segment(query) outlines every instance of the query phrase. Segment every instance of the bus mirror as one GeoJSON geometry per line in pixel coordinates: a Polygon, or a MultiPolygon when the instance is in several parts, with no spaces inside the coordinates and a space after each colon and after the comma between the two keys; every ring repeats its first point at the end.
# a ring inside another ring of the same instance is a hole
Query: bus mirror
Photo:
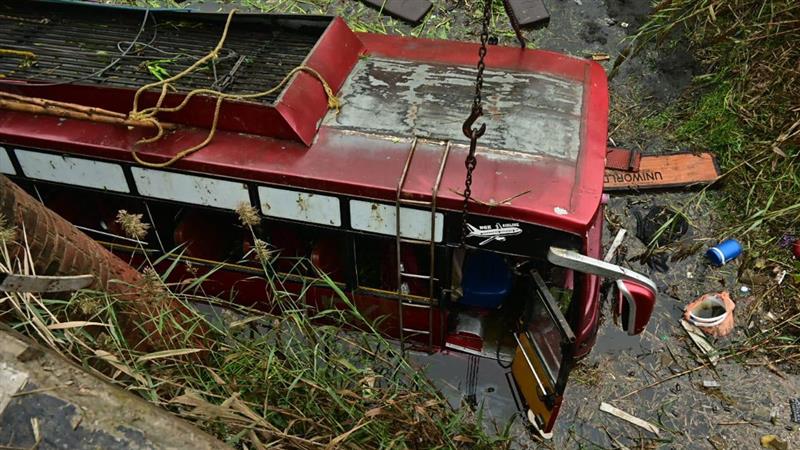
{"type": "Polygon", "coordinates": [[[651,289],[633,281],[618,279],[615,284],[615,289],[617,290],[616,301],[614,308],[615,321],[619,319],[622,329],[630,335],[636,335],[641,333],[648,323],[654,309],[656,298],[655,294],[651,289]]]}
{"type": "Polygon", "coordinates": [[[615,288],[618,292],[614,309],[615,316],[621,318],[623,330],[632,335],[641,333],[646,325],[652,313],[655,304],[657,288],[655,284],[650,278],[629,269],[584,255],[572,250],[555,247],[550,247],[548,254],[548,261],[557,266],[568,268],[573,270],[606,278],[615,281],[615,288]]]}

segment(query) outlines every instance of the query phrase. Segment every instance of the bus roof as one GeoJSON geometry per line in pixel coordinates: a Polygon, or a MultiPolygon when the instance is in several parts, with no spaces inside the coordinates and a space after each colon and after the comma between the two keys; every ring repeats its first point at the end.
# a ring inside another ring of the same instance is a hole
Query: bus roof
{"type": "MultiPolygon", "coordinates": [[[[301,139],[259,135],[220,129],[208,146],[165,169],[269,184],[288,185],[310,190],[390,202],[396,199],[398,182],[415,138],[417,143],[403,193],[412,198],[429,201],[445,148],[450,147],[436,203],[442,209],[459,210],[462,205],[467,142],[459,130],[471,107],[477,44],[349,32],[338,19],[331,27],[351,45],[355,45],[361,56],[334,70],[345,73],[337,85],[342,104],[340,112],[330,111],[301,139]]],[[[523,221],[579,234],[586,234],[600,203],[607,133],[608,96],[605,72],[596,63],[551,52],[494,46],[488,51],[484,104],[487,133],[479,142],[470,211],[511,220],[523,221]]],[[[137,141],[152,131],[107,124],[0,110],[0,139],[7,144],[23,146],[130,164],[134,148],[146,160],[162,161],[207,137],[208,129],[181,127],[154,144],[136,145],[137,141]]],[[[277,99],[275,109],[282,110],[289,126],[304,116],[299,109],[305,94],[319,101],[318,85],[309,76],[300,89],[289,89],[277,99]]],[[[336,61],[335,54],[320,55],[319,44],[305,63],[325,73],[336,61]]]]}

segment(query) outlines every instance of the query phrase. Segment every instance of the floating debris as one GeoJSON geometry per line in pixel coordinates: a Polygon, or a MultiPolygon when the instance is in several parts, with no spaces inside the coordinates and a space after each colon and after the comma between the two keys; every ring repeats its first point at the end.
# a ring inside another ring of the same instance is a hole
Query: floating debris
{"type": "Polygon", "coordinates": [[[800,398],[794,398],[789,401],[791,412],[791,418],[792,422],[796,423],[800,423],[800,398]]]}
{"type": "Polygon", "coordinates": [[[716,349],[705,339],[701,330],[685,320],[681,320],[681,324],[682,326],[696,346],[708,357],[710,363],[715,366],[719,359],[716,349]]]}
{"type": "Polygon", "coordinates": [[[731,299],[727,292],[705,294],[686,306],[684,314],[684,319],[690,324],[700,328],[704,333],[718,337],[724,336],[730,333],[734,326],[734,321],[733,312],[735,308],[735,304],[731,299]]]}
{"type": "Polygon", "coordinates": [[[775,450],[788,450],[788,444],[780,439],[775,435],[765,435],[761,437],[760,442],[762,447],[775,450]]]}
{"type": "Polygon", "coordinates": [[[600,411],[606,412],[630,423],[653,433],[658,436],[660,432],[659,428],[651,423],[634,416],[611,405],[602,401],[600,407],[600,411]]]}

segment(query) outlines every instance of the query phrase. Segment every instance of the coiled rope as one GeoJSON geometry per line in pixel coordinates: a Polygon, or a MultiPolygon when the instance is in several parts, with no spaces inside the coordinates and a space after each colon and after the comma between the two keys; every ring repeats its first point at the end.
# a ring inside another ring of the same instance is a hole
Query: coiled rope
{"type": "Polygon", "coordinates": [[[133,108],[128,115],[128,119],[135,122],[149,123],[158,130],[154,137],[141,139],[137,144],[152,143],[162,138],[164,134],[164,128],[155,115],[161,112],[177,112],[186,107],[193,96],[200,95],[216,96],[216,102],[211,126],[207,137],[200,143],[179,152],[167,161],[158,163],[143,161],[134,149],[132,155],[136,162],[147,167],[159,168],[168,167],[183,158],[207,146],[213,139],[216,133],[219,116],[223,100],[248,100],[271,95],[283,87],[297,72],[306,72],[318,79],[322,85],[327,97],[328,108],[339,110],[341,104],[330,86],[320,73],[308,66],[302,65],[293,69],[274,87],[265,91],[248,94],[228,94],[210,89],[196,89],[189,92],[178,106],[164,108],[163,104],[171,84],[185,77],[207,62],[217,58],[226,40],[231,22],[236,10],[234,9],[228,15],[221,38],[215,48],[206,55],[181,72],[171,77],[140,87],[134,95],[133,108]],[[139,100],[142,93],[150,89],[161,87],[161,92],[155,106],[150,107],[139,110],[139,100]]]}
{"type": "MultiPolygon", "coordinates": [[[[189,92],[177,106],[169,107],[163,106],[167,94],[172,85],[193,72],[206,63],[218,58],[228,34],[231,22],[236,10],[232,10],[228,15],[221,38],[213,50],[179,73],[171,77],[140,87],[135,93],[131,112],[125,114],[103,109],[77,104],[0,92],[0,108],[38,114],[43,114],[129,126],[156,128],[155,136],[139,140],[136,145],[156,142],[164,136],[165,130],[177,128],[175,124],[161,122],[157,117],[157,113],[165,113],[179,112],[187,106],[192,97],[199,95],[206,95],[216,98],[214,113],[208,135],[201,143],[180,151],[167,161],[157,163],[143,160],[134,148],[131,152],[135,161],[143,166],[155,168],[167,167],[207,146],[215,138],[221,107],[224,100],[248,100],[268,96],[279,90],[299,72],[306,72],[320,81],[327,97],[328,108],[339,110],[341,104],[330,86],[320,73],[311,67],[303,65],[294,68],[275,86],[265,91],[247,94],[229,94],[210,89],[196,89],[189,92]],[[162,89],[155,105],[139,110],[139,103],[142,92],[159,87],[162,89]]],[[[0,49],[0,54],[22,57],[35,57],[34,53],[0,49]]]]}

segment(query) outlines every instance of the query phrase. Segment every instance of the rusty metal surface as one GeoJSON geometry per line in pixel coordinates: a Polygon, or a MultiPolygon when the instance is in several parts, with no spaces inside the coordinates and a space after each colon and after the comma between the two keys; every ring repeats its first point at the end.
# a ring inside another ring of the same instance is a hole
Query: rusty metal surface
{"type": "MultiPolygon", "coordinates": [[[[428,64],[407,61],[376,58],[365,58],[357,64],[340,93],[344,106],[339,114],[329,113],[323,124],[332,127],[405,137],[416,136],[466,142],[460,127],[464,117],[468,115],[474,88],[475,69],[470,67],[428,64]]],[[[489,130],[482,139],[482,144],[497,149],[536,154],[575,161],[581,147],[581,124],[583,83],[542,74],[487,70],[485,74],[485,119],[489,130]]]]}

